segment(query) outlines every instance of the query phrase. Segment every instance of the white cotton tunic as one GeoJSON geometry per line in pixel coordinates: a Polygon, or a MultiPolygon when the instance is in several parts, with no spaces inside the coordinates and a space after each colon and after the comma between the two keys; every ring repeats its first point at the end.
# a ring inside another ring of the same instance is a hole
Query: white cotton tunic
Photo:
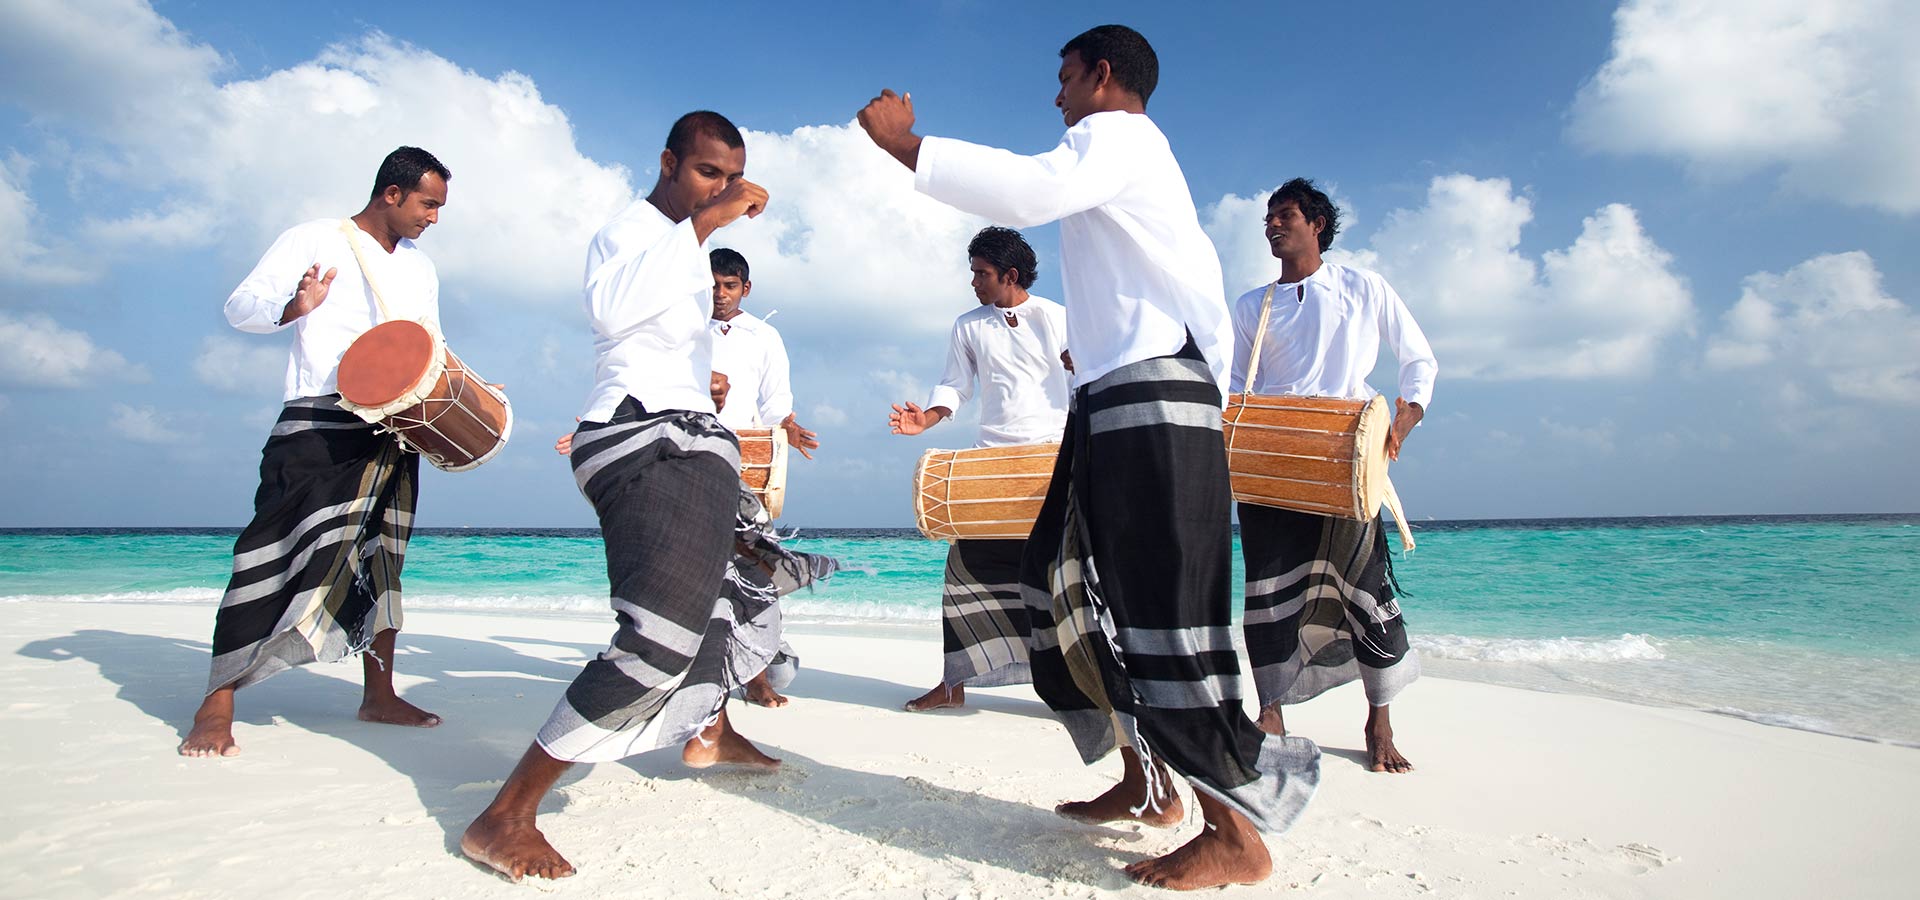
{"type": "Polygon", "coordinates": [[[1072,383],[1082,386],[1126,364],[1179,352],[1191,332],[1224,394],[1231,362],[1232,336],[1217,251],[1200,226],[1185,177],[1163,134],[1147,115],[1115,111],[1090,114],[1067,131],[1056,149],[1031,157],[953,139],[925,137],[916,165],[916,188],[942,202],[1016,228],[1059,221],[1068,338],[1076,366],[1072,383]]]}
{"type": "Polygon", "coordinates": [[[731,320],[723,321],[708,319],[708,329],[712,343],[712,370],[728,377],[730,387],[726,402],[719,412],[720,422],[731,430],[775,427],[793,412],[789,357],[778,330],[764,320],[740,310],[731,320]]]}
{"type": "MultiPolygon", "coordinates": [[[[1325,262],[1301,282],[1276,284],[1253,393],[1369,399],[1377,393],[1366,381],[1378,360],[1383,337],[1392,348],[1399,365],[1399,397],[1428,408],[1438,371],[1432,348],[1404,302],[1380,275],[1368,270],[1325,262]]],[[[1247,390],[1246,377],[1267,285],[1244,293],[1233,305],[1233,320],[1236,350],[1231,382],[1233,391],[1247,390]]]]}
{"type": "Polygon", "coordinates": [[[946,368],[939,384],[931,392],[925,407],[943,406],[956,413],[974,394],[976,381],[979,387],[980,431],[976,448],[1057,441],[1062,438],[1067,414],[1068,377],[1060,353],[1068,348],[1066,308],[1051,300],[1031,295],[1025,302],[1006,310],[987,304],[956,317],[952,330],[946,368]],[[1019,324],[1008,324],[1009,312],[1019,324]]]}
{"type": "Polygon", "coordinates": [[[708,256],[689,219],[675,223],[643,197],[615,215],[595,236],[588,250],[584,294],[596,351],[596,383],[580,418],[605,423],[625,397],[633,396],[651,413],[677,409],[711,413],[711,342],[706,325],[711,313],[712,274],[708,256]]]}
{"type": "MultiPolygon", "coordinates": [[[[225,302],[224,312],[230,326],[249,333],[274,333],[292,327],[295,335],[285,376],[283,400],[337,394],[337,367],[352,341],[383,320],[338,217],[307,222],[284,231],[225,302]],[[321,278],[331,269],[336,272],[325,299],[307,314],[283,326],[279,321],[305,272],[317,264],[321,278]]],[[[439,331],[438,282],[434,263],[408,239],[400,239],[391,254],[371,235],[355,227],[353,234],[394,320],[428,320],[439,331]]]]}

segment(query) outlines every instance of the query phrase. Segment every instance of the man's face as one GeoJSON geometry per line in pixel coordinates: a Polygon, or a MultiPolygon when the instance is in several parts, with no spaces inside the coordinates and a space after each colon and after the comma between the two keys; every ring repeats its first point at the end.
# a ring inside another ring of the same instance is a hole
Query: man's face
{"type": "Polygon", "coordinates": [[[1012,280],[1004,270],[996,267],[979,257],[971,257],[970,262],[970,269],[972,273],[972,287],[976,297],[982,305],[993,304],[1003,298],[1012,284],[1012,280]]]}
{"type": "Polygon", "coordinates": [[[738,314],[741,301],[750,293],[751,283],[737,276],[716,274],[714,278],[712,304],[712,319],[722,321],[729,320],[738,314]]]}
{"type": "Polygon", "coordinates": [[[1316,219],[1309,222],[1302,213],[1295,200],[1283,199],[1269,206],[1265,222],[1265,233],[1272,255],[1277,258],[1302,257],[1318,252],[1322,220],[1316,219]]]}
{"type": "Polygon", "coordinates": [[[430,225],[437,223],[439,209],[447,203],[448,188],[446,182],[437,173],[429,172],[423,175],[414,190],[402,193],[397,186],[389,185],[384,196],[388,206],[388,225],[394,232],[409,240],[418,239],[430,225]]]}
{"type": "Polygon", "coordinates": [[[730,184],[744,175],[745,151],[743,147],[729,147],[719,139],[704,134],[696,135],[693,147],[683,159],[674,159],[670,151],[663,154],[663,167],[667,160],[673,160],[672,170],[668,175],[668,194],[673,208],[688,216],[723,191],[730,184]]]}
{"type": "Polygon", "coordinates": [[[1065,125],[1070,128],[1096,108],[1095,94],[1097,89],[1098,69],[1085,65],[1077,51],[1071,51],[1062,58],[1058,74],[1060,89],[1054,103],[1062,112],[1065,125]]]}

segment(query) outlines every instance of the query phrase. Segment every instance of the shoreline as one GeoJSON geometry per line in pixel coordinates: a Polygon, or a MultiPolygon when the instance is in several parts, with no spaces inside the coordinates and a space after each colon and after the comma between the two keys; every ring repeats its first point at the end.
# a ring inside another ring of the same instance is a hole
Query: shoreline
{"type": "MultiPolygon", "coordinates": [[[[1082,767],[1063,731],[1025,686],[969,691],[969,710],[915,715],[896,708],[939,676],[937,640],[794,628],[802,670],[784,710],[738,706],[739,729],[787,764],[775,774],[685,771],[672,750],[574,770],[542,812],[542,826],[582,874],[553,884],[507,884],[456,855],[458,831],[486,803],[582,661],[600,648],[613,626],[603,619],[436,610],[409,611],[396,680],[407,698],[448,718],[425,732],[356,722],[358,665],[304,666],[241,693],[235,732],[243,754],[227,760],[184,760],[173,749],[204,685],[210,607],[184,604],[10,604],[0,634],[7,773],[17,799],[0,841],[13,865],[0,875],[0,896],[336,896],[379,891],[397,896],[521,897],[538,890],[572,896],[1164,897],[1125,881],[1120,865],[1171,849],[1197,829],[1197,819],[1170,830],[1072,825],[1050,815],[1053,803],[1097,794],[1119,770],[1113,758],[1082,767]],[[324,864],[291,880],[284,869],[294,847],[324,864]]],[[[1296,828],[1267,838],[1277,867],[1267,883],[1226,892],[1252,898],[1307,890],[1324,897],[1481,896],[1904,896],[1911,892],[1903,862],[1920,796],[1920,751],[1762,725],[1726,716],[1427,677],[1394,706],[1397,737],[1419,769],[1406,777],[1366,773],[1361,762],[1363,699],[1351,684],[1288,711],[1289,725],[1322,744],[1321,790],[1296,828]]]]}

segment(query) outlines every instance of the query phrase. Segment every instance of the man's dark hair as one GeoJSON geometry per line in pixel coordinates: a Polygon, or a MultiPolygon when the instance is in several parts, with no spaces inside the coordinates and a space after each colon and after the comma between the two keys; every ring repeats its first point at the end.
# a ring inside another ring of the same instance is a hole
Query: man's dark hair
{"type": "Polygon", "coordinates": [[[1320,249],[1323,253],[1330,248],[1339,229],[1339,211],[1325,193],[1321,191],[1309,179],[1295,178],[1286,182],[1272,193],[1267,202],[1268,209],[1283,201],[1291,200],[1296,204],[1305,219],[1310,222],[1317,218],[1324,219],[1324,225],[1318,236],[1320,249]]]}
{"type": "Polygon", "coordinates": [[[1129,27],[1111,24],[1094,27],[1073,38],[1059,51],[1062,59],[1075,52],[1090,71],[1102,60],[1108,62],[1113,79],[1117,85],[1138,95],[1144,105],[1156,87],[1158,78],[1157,55],[1144,37],[1129,27]]]}
{"type": "Polygon", "coordinates": [[[1028,289],[1034,284],[1037,273],[1037,260],[1034,252],[1019,231],[999,226],[988,226],[975,235],[968,245],[967,251],[970,258],[980,258],[1002,272],[1012,269],[1018,272],[1017,283],[1023,289],[1028,289]]]}
{"type": "Polygon", "coordinates": [[[422,178],[429,172],[437,174],[443,181],[451,181],[451,171],[429,152],[418,147],[402,146],[387,155],[379,168],[370,199],[381,197],[388,186],[399,186],[403,197],[417,189],[422,178]]]}
{"type": "Polygon", "coordinates": [[[685,159],[692,151],[699,136],[704,135],[720,141],[728,148],[740,148],[744,146],[744,139],[735,125],[723,115],[713,111],[699,110],[682,115],[672,126],[666,140],[666,149],[673,153],[676,159],[685,159]]]}
{"type": "Polygon", "coordinates": [[[744,282],[750,282],[749,265],[744,255],[730,248],[718,248],[711,251],[709,255],[712,274],[717,277],[731,276],[740,278],[744,282]]]}

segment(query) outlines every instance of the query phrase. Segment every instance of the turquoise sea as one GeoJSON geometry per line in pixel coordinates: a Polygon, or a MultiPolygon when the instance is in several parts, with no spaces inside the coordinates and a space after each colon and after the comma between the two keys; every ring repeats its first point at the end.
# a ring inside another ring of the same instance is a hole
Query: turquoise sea
{"type": "MultiPolygon", "coordinates": [[[[1920,746],[1920,515],[1429,522],[1418,526],[1418,551],[1395,556],[1407,619],[1428,674],[1716,711],[1780,725],[1920,746]]],[[[28,601],[212,604],[225,583],[235,530],[96,530],[0,530],[0,603],[28,601]]],[[[515,611],[530,615],[605,616],[605,572],[597,533],[590,530],[424,530],[415,534],[404,579],[410,607],[515,611]]],[[[839,557],[848,568],[825,587],[789,599],[792,620],[908,629],[936,639],[944,547],[909,530],[803,530],[794,546],[839,557]]],[[[1417,685],[1401,702],[1418,703],[1417,685]]]]}

